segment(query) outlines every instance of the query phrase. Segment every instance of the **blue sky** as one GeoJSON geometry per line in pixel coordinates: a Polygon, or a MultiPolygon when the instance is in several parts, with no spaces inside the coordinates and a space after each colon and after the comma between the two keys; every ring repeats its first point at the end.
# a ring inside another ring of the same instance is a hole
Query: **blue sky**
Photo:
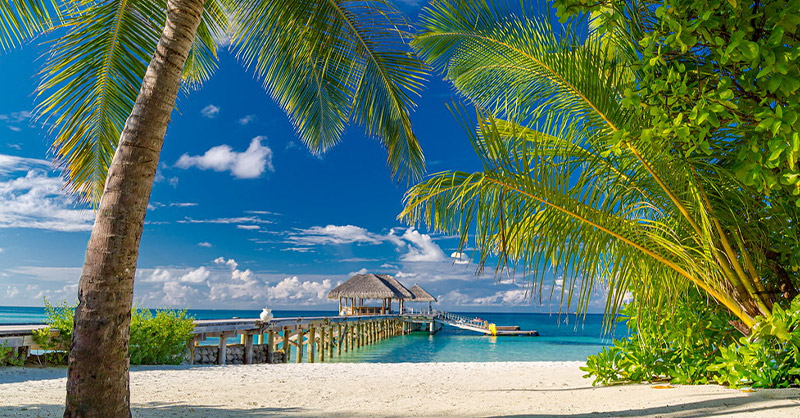
{"type": "MultiPolygon", "coordinates": [[[[499,282],[490,274],[476,278],[470,252],[456,253],[456,239],[410,228],[396,220],[407,185],[391,180],[384,150],[376,140],[365,137],[359,127],[349,127],[341,143],[322,156],[312,155],[297,139],[287,118],[254,78],[230,55],[222,53],[219,71],[202,89],[180,98],[168,131],[146,221],[136,279],[135,300],[139,306],[158,307],[252,309],[263,307],[309,309],[336,306],[325,299],[326,292],[358,271],[391,273],[408,286],[418,283],[440,299],[440,306],[450,309],[550,311],[558,307],[529,301],[524,283],[499,282]]],[[[61,192],[63,183],[48,159],[49,138],[44,128],[30,119],[42,48],[34,44],[0,55],[3,76],[0,80],[0,214],[0,305],[39,306],[44,296],[53,301],[74,300],[93,215],[61,192]]],[[[448,169],[479,170],[479,162],[460,126],[444,105],[457,99],[451,87],[433,75],[411,118],[427,159],[429,173],[448,169]]],[[[412,2],[402,2],[413,19],[418,8],[412,2]]]]}

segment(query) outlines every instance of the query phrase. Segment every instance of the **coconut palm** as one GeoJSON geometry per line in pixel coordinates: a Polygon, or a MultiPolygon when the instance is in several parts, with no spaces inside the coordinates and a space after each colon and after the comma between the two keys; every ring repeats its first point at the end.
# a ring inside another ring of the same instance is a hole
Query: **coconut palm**
{"type": "MultiPolygon", "coordinates": [[[[584,312],[594,286],[600,285],[608,291],[607,312],[614,313],[632,286],[638,298],[655,306],[695,285],[739,318],[741,330],[754,326],[756,315],[770,315],[773,300],[763,278],[770,231],[776,220],[763,216],[764,198],[750,191],[716,163],[725,156],[691,157],[657,140],[647,128],[647,117],[622,104],[625,89],[636,88],[635,62],[637,42],[650,20],[646,2],[620,2],[628,5],[623,24],[608,32],[594,31],[595,21],[573,20],[554,28],[548,8],[525,7],[513,12],[486,2],[443,0],[424,9],[421,21],[422,30],[412,43],[421,55],[443,73],[460,94],[477,106],[477,130],[463,111],[458,111],[483,165],[479,172],[441,172],[408,190],[401,218],[411,223],[425,223],[437,230],[460,235],[462,246],[471,238],[480,252],[481,266],[496,255],[498,269],[513,268],[541,288],[547,270],[552,268],[553,278],[563,275],[562,304],[584,312]]],[[[724,137],[715,149],[726,150],[724,137]]]]}
{"type": "Polygon", "coordinates": [[[96,207],[96,216],[79,285],[79,298],[69,362],[65,416],[129,416],[128,336],[134,277],[143,222],[166,130],[180,89],[197,88],[214,73],[219,45],[227,43],[245,66],[253,70],[269,94],[287,114],[302,139],[313,152],[322,152],[339,141],[345,126],[351,122],[363,126],[367,135],[377,137],[388,151],[388,165],[396,178],[419,179],[424,169],[422,152],[411,128],[409,115],[426,73],[424,65],[404,44],[407,25],[397,10],[386,0],[315,0],[293,1],[257,0],[66,0],[61,2],[38,0],[0,0],[0,43],[11,46],[53,26],[65,34],[54,32],[38,92],[37,116],[51,127],[54,152],[72,191],[96,207]]]}

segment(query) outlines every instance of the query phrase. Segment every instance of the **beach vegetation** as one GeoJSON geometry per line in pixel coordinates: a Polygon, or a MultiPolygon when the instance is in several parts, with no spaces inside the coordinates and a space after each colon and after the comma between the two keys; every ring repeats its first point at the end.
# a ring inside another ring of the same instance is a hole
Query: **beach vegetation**
{"type": "Polygon", "coordinates": [[[0,346],[0,366],[22,366],[25,360],[25,356],[17,348],[8,346],[3,342],[0,346]]]}
{"type": "Polygon", "coordinates": [[[13,0],[0,2],[0,40],[15,46],[39,32],[51,36],[37,92],[36,114],[52,135],[56,163],[64,172],[68,189],[95,207],[96,218],[79,283],[79,299],[70,351],[65,416],[94,415],[129,416],[128,351],[133,285],[145,215],[170,117],[180,91],[188,93],[209,79],[217,67],[218,48],[227,47],[262,82],[266,91],[286,113],[301,139],[313,153],[321,153],[338,143],[348,123],[358,125],[386,149],[389,170],[396,179],[417,180],[424,171],[424,156],[411,126],[410,115],[428,69],[406,45],[411,26],[390,2],[381,0],[355,1],[198,0],[72,1],[13,0]]]}
{"type": "MultiPolygon", "coordinates": [[[[623,306],[632,335],[589,360],[590,374],[612,381],[671,380],[695,384],[718,379],[732,384],[737,367],[715,366],[723,356],[742,365],[781,360],[773,355],[793,349],[758,330],[780,312],[790,309],[800,286],[797,224],[800,218],[797,166],[800,154],[798,104],[797,1],[781,1],[768,3],[667,1],[555,1],[563,25],[554,25],[551,9],[544,3],[524,4],[516,11],[501,2],[444,1],[430,4],[421,15],[421,31],[411,44],[478,110],[474,113],[454,107],[482,164],[481,170],[439,172],[408,190],[400,219],[460,237],[460,246],[474,245],[479,251],[481,268],[489,261],[496,262],[496,273],[512,271],[559,301],[565,310],[584,312],[598,287],[607,295],[605,307],[610,323],[623,306]]],[[[792,376],[789,368],[775,375],[792,376]]]]}
{"type": "MultiPolygon", "coordinates": [[[[133,308],[131,312],[130,341],[129,349],[130,365],[179,364],[183,361],[188,342],[191,340],[194,327],[193,318],[188,316],[186,310],[154,310],[133,308]]],[[[66,301],[54,306],[45,297],[46,327],[33,332],[34,341],[45,352],[42,357],[45,363],[56,365],[66,364],[69,347],[73,332],[76,305],[69,305],[66,301]]]]}

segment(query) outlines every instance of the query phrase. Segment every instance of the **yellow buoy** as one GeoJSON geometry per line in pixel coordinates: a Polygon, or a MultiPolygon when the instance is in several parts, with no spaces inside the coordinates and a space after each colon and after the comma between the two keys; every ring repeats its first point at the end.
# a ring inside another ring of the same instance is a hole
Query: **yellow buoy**
{"type": "Polygon", "coordinates": [[[497,328],[495,324],[494,323],[490,323],[488,327],[489,331],[492,336],[496,336],[497,334],[497,328]]]}

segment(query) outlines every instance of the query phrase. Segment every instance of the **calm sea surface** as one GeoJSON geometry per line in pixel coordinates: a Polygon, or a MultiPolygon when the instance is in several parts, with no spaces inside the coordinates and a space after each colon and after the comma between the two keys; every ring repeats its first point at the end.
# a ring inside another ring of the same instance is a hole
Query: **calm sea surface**
{"type": "MultiPolygon", "coordinates": [[[[596,353],[611,342],[611,336],[602,333],[602,315],[587,315],[584,321],[577,321],[573,315],[559,317],[555,315],[523,313],[478,313],[460,312],[463,316],[476,317],[501,325],[518,325],[524,330],[539,330],[540,337],[490,337],[446,326],[434,336],[421,332],[391,338],[374,345],[363,347],[341,356],[334,355],[333,362],[484,362],[509,361],[583,361],[589,355],[596,353]]],[[[42,323],[45,319],[44,309],[37,307],[0,307],[0,324],[18,323],[42,323]]],[[[188,310],[189,315],[197,319],[256,318],[261,311],[255,310],[188,310]]],[[[321,316],[335,316],[336,311],[301,311],[275,310],[274,317],[321,316]]],[[[618,325],[615,336],[623,336],[626,331],[624,325],[618,325]]],[[[210,338],[205,344],[216,344],[216,340],[210,338]]],[[[230,338],[231,343],[238,341],[230,338]]]]}

